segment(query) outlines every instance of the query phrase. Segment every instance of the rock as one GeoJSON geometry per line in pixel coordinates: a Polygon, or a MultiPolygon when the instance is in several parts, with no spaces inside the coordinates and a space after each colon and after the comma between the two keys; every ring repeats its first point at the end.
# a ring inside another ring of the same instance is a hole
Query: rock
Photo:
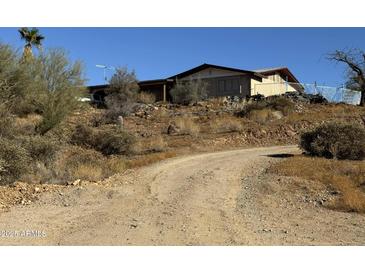
{"type": "Polygon", "coordinates": [[[39,187],[35,187],[34,190],[35,194],[36,193],[40,192],[40,188],[39,187]]]}
{"type": "Polygon", "coordinates": [[[168,127],[167,132],[167,134],[171,135],[179,133],[180,129],[175,125],[174,124],[170,124],[168,127]]]}
{"type": "Polygon", "coordinates": [[[280,111],[272,111],[272,115],[274,119],[282,119],[284,116],[282,112],[280,111]]]}
{"type": "Polygon", "coordinates": [[[66,184],[72,186],[70,185],[75,186],[76,186],[80,184],[81,180],[82,179],[78,179],[72,182],[66,182],[68,183],[66,184]]]}
{"type": "Polygon", "coordinates": [[[292,130],[288,129],[286,132],[286,135],[291,137],[296,135],[296,132],[292,130]]]}
{"type": "Polygon", "coordinates": [[[123,116],[118,116],[117,121],[118,126],[121,128],[125,127],[124,126],[124,121],[123,116]]]}

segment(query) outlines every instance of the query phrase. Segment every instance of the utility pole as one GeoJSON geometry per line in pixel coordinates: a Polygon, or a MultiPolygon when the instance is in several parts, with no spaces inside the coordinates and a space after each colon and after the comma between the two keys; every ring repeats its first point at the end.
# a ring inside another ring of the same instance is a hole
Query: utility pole
{"type": "Polygon", "coordinates": [[[115,70],[115,67],[111,66],[101,65],[96,65],[97,68],[99,68],[103,69],[103,79],[105,84],[107,84],[106,70],[115,70]]]}

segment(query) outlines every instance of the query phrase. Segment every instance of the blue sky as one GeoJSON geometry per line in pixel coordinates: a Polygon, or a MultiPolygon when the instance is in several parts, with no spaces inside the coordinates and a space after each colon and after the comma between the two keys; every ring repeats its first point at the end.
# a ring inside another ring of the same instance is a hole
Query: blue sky
{"type": "MultiPolygon", "coordinates": [[[[103,83],[103,71],[95,67],[96,64],[104,64],[112,66],[126,66],[135,70],[139,79],[144,80],[167,77],[204,63],[208,63],[245,69],[255,69],[280,66],[288,66],[301,82],[325,84],[332,86],[340,86],[344,81],[344,66],[334,64],[326,59],[326,54],[337,49],[344,49],[353,47],[365,49],[365,28],[40,28],[40,32],[45,36],[44,47],[49,48],[65,48],[73,60],[80,59],[84,64],[86,77],[89,85],[103,83]]],[[[7,43],[19,48],[23,45],[16,28],[0,28],[0,42],[7,43]]]]}

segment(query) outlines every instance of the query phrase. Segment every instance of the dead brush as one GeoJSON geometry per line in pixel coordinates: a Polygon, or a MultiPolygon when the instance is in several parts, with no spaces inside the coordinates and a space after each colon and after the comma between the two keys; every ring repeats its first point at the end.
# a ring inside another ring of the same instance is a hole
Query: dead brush
{"type": "Polygon", "coordinates": [[[15,127],[19,133],[24,134],[35,133],[36,127],[40,124],[42,120],[42,116],[40,115],[34,114],[30,114],[25,117],[16,117],[15,120],[15,127]]]}
{"type": "Polygon", "coordinates": [[[128,160],[127,165],[128,168],[134,168],[143,166],[147,165],[166,159],[174,157],[178,154],[177,153],[172,151],[166,151],[168,152],[164,152],[149,154],[147,154],[137,158],[128,160]]]}
{"type": "Polygon", "coordinates": [[[247,114],[247,118],[261,124],[263,124],[273,119],[274,117],[273,112],[272,110],[268,108],[263,108],[265,109],[256,109],[251,111],[247,114]]]}
{"type": "Polygon", "coordinates": [[[153,153],[166,151],[168,147],[167,143],[160,134],[156,136],[145,139],[140,140],[136,142],[132,149],[133,154],[138,154],[153,153]]]}
{"type": "Polygon", "coordinates": [[[136,98],[137,102],[147,104],[152,104],[156,101],[156,97],[153,93],[145,92],[139,92],[138,94],[137,92],[136,98]]]}
{"type": "Polygon", "coordinates": [[[192,117],[186,116],[184,117],[180,117],[174,120],[175,125],[179,128],[179,133],[182,134],[190,135],[194,137],[197,137],[200,132],[200,128],[198,124],[194,121],[192,117]]]}
{"type": "Polygon", "coordinates": [[[335,199],[326,205],[329,208],[342,211],[365,213],[365,195],[364,191],[365,173],[365,162],[363,161],[336,160],[332,159],[316,158],[305,156],[297,156],[289,158],[274,165],[268,170],[272,173],[282,175],[302,178],[309,181],[302,181],[308,189],[312,190],[313,193],[318,192],[318,189],[325,188],[340,195],[334,197],[335,199]]]}
{"type": "Polygon", "coordinates": [[[118,156],[105,156],[101,153],[91,149],[87,149],[75,146],[69,146],[58,153],[55,161],[52,167],[54,172],[53,176],[49,181],[56,183],[62,183],[78,179],[93,181],[101,180],[115,174],[123,171],[127,168],[125,159],[118,156]]]}
{"type": "Polygon", "coordinates": [[[230,116],[227,116],[218,118],[215,119],[210,121],[209,124],[210,131],[213,133],[221,133],[238,132],[242,132],[243,130],[243,125],[241,119],[239,119],[235,117],[230,116]]]}

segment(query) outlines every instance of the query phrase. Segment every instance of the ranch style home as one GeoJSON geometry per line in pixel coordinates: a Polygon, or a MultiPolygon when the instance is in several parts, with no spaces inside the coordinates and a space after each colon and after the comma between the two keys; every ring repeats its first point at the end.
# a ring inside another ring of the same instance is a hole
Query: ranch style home
{"type": "MultiPolygon", "coordinates": [[[[235,96],[244,97],[260,94],[266,96],[278,95],[287,92],[302,92],[303,88],[297,79],[287,67],[283,67],[255,70],[246,70],[209,64],[204,64],[164,79],[148,80],[139,82],[140,90],[155,94],[157,101],[173,101],[169,91],[173,88],[177,81],[186,81],[200,79],[208,83],[208,93],[209,97],[235,96]]],[[[99,103],[103,102],[106,95],[105,90],[109,85],[89,86],[89,91],[94,102],[99,103]]]]}

